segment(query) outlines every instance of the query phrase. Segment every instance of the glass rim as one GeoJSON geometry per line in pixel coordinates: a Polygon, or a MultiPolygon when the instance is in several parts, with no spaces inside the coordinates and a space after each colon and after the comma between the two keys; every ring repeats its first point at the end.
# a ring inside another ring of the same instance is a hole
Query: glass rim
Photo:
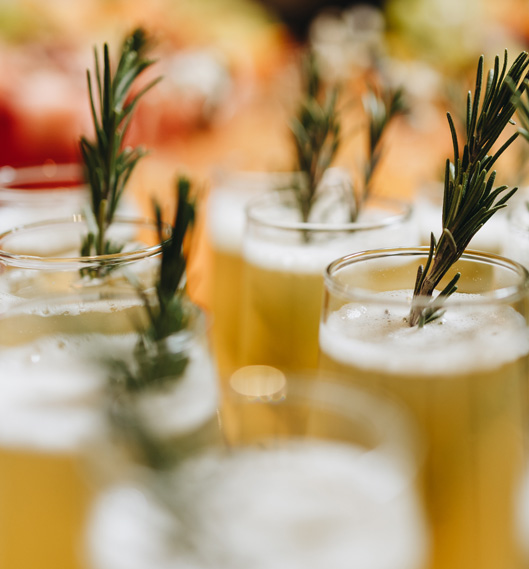
{"type": "MultiPolygon", "coordinates": [[[[162,243],[124,252],[99,255],[67,257],[61,257],[12,253],[4,249],[4,240],[22,233],[36,230],[43,227],[50,226],[73,224],[82,224],[87,225],[87,218],[82,214],[73,214],[69,216],[52,219],[42,220],[17,226],[0,233],[0,264],[25,268],[37,268],[41,266],[47,266],[54,265],[65,268],[91,265],[92,264],[102,265],[120,262],[128,262],[155,256],[162,253],[162,243]]],[[[112,224],[121,225],[148,226],[157,231],[156,221],[147,217],[132,217],[118,216],[113,219],[112,224]]],[[[169,223],[163,223],[164,229],[169,231],[168,240],[171,236],[169,223]]]]}
{"type": "Polygon", "coordinates": [[[251,199],[245,208],[246,222],[260,227],[290,231],[332,232],[382,229],[396,224],[405,222],[411,219],[413,207],[411,203],[393,198],[381,196],[371,196],[367,199],[366,204],[382,204],[400,210],[395,213],[389,215],[381,220],[370,222],[342,222],[336,223],[292,221],[284,222],[272,219],[264,219],[255,214],[254,209],[268,203],[281,202],[287,196],[287,204],[292,203],[293,189],[279,189],[266,192],[251,199]]]}
{"type": "MultiPolygon", "coordinates": [[[[327,266],[324,272],[324,288],[332,294],[338,294],[346,298],[366,302],[378,301],[378,293],[359,287],[339,284],[333,276],[336,272],[355,263],[385,258],[406,257],[422,257],[427,258],[429,251],[429,246],[420,246],[418,247],[407,247],[385,248],[361,251],[346,255],[335,260],[327,266]]],[[[519,262],[496,254],[477,250],[468,249],[461,255],[460,260],[481,263],[485,263],[508,270],[519,276],[517,284],[503,286],[477,294],[462,301],[458,301],[451,297],[446,302],[453,306],[474,306],[484,304],[491,301],[502,302],[515,302],[529,293],[529,271],[519,262]]],[[[402,305],[402,299],[384,298],[384,303],[390,305],[402,305]]],[[[410,281],[410,291],[414,286],[414,281],[410,281]]],[[[421,299],[416,299],[419,305],[421,299]]],[[[425,304],[430,300],[425,298],[425,304]]]]}

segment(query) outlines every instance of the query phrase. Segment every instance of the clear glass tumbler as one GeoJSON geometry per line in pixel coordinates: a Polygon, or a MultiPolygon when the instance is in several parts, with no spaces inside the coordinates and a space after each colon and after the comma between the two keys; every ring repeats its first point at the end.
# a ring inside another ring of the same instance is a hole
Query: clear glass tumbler
{"type": "Polygon", "coordinates": [[[405,403],[414,416],[426,438],[428,450],[425,466],[424,487],[427,511],[433,532],[433,558],[431,567],[437,569],[523,567],[515,526],[515,503],[521,489],[526,452],[528,355],[529,351],[528,320],[528,273],[522,266],[513,261],[485,253],[467,252],[446,276],[450,280],[457,270],[462,273],[457,292],[446,301],[444,315],[421,328],[409,326],[410,305],[418,265],[426,262],[427,248],[374,250],[346,256],[332,263],[325,273],[325,290],[319,337],[321,369],[345,374],[352,384],[384,388],[405,403]]]}
{"type": "MultiPolygon", "coordinates": [[[[145,219],[119,218],[115,219],[107,233],[109,239],[122,245],[120,253],[91,256],[80,256],[81,245],[90,228],[85,218],[79,214],[70,217],[43,221],[17,227],[0,234],[0,313],[5,306],[23,299],[36,298],[42,295],[73,292],[82,288],[108,285],[123,286],[129,284],[131,277],[144,288],[151,286],[156,274],[161,252],[161,246],[157,228],[154,222],[145,219]]],[[[167,225],[162,228],[162,239],[171,237],[171,228],[167,225]]]]}
{"type": "MultiPolygon", "coordinates": [[[[139,332],[147,323],[145,305],[135,290],[99,287],[61,296],[42,297],[14,305],[0,317],[0,520],[0,559],[3,566],[15,569],[38,567],[45,569],[85,569],[88,565],[84,545],[84,529],[88,512],[95,493],[92,469],[87,469],[86,457],[95,442],[107,438],[106,420],[108,388],[123,361],[133,368],[139,332]]],[[[188,319],[188,328],[167,338],[164,348],[173,358],[186,359],[185,372],[174,381],[170,376],[144,390],[138,400],[159,432],[183,436],[216,422],[218,401],[217,382],[208,345],[204,314],[192,305],[186,305],[184,311],[188,319]]],[[[112,469],[115,456],[105,456],[105,468],[112,469]]]]}
{"type": "Polygon", "coordinates": [[[316,369],[318,359],[318,330],[323,288],[323,275],[325,267],[333,260],[346,254],[361,250],[397,244],[414,246],[419,244],[417,231],[411,219],[411,206],[399,201],[374,198],[368,201],[356,222],[350,222],[346,214],[340,219],[329,219],[324,222],[301,222],[294,193],[286,191],[271,193],[250,203],[247,212],[247,225],[243,249],[244,265],[241,306],[239,366],[266,365],[292,371],[316,369]]]}
{"type": "Polygon", "coordinates": [[[258,388],[245,378],[232,382],[232,390],[224,395],[220,415],[224,444],[214,444],[176,463],[171,471],[160,470],[107,487],[96,502],[87,536],[94,569],[192,568],[197,569],[252,567],[262,569],[307,569],[363,567],[373,569],[420,569],[428,554],[428,537],[415,485],[421,460],[421,447],[410,419],[400,406],[378,393],[366,392],[327,378],[271,376],[269,381],[260,381],[258,388]]]}
{"type": "Polygon", "coordinates": [[[249,171],[226,174],[218,179],[213,185],[207,204],[207,233],[212,252],[211,273],[211,288],[212,336],[219,373],[223,377],[229,377],[236,367],[237,349],[240,333],[240,304],[243,264],[242,254],[244,230],[246,221],[245,208],[251,200],[260,195],[291,183],[293,175],[291,172],[253,172],[249,171]]]}

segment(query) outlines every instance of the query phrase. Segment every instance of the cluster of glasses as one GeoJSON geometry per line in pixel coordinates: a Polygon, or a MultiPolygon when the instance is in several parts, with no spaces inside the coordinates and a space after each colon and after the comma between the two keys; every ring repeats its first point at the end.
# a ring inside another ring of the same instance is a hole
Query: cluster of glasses
{"type": "MultiPolygon", "coordinates": [[[[217,182],[210,199],[210,239],[214,255],[213,338],[218,357],[221,389],[229,393],[242,381],[258,383],[264,377],[285,377],[304,369],[341,378],[350,387],[379,390],[401,404],[424,447],[416,478],[416,495],[422,508],[425,534],[417,534],[417,526],[407,525],[417,535],[412,550],[418,551],[417,543],[426,538],[422,560],[409,558],[405,567],[458,568],[526,567],[528,562],[527,485],[527,382],[529,345],[528,326],[528,210],[524,194],[479,231],[468,249],[438,288],[460,271],[457,293],[446,301],[444,316],[420,329],[407,324],[418,267],[427,264],[430,232],[440,235],[442,187],[424,188],[411,203],[386,199],[370,199],[354,223],[343,219],[326,223],[300,221],[294,202],[275,177],[268,175],[268,187],[263,190],[263,181],[252,191],[240,192],[241,177],[237,174],[217,182]]],[[[335,171],[327,183],[343,186],[348,174],[335,171]]],[[[381,550],[388,539],[382,534],[378,537],[381,550]]]]}
{"type": "MultiPolygon", "coordinates": [[[[118,362],[131,362],[137,355],[138,328],[144,325],[144,292],[152,289],[162,250],[157,225],[127,210],[112,224],[109,237],[125,244],[118,254],[84,257],[78,253],[89,229],[81,209],[88,195],[74,166],[3,171],[0,211],[11,224],[0,236],[0,562],[11,569],[152,569],[279,569],[412,569],[523,568],[529,563],[527,444],[529,275],[523,265],[526,236],[516,214],[508,230],[520,233],[518,253],[466,252],[453,270],[462,272],[457,295],[450,299],[445,317],[421,330],[404,326],[417,268],[428,257],[411,204],[371,197],[356,220],[333,216],[333,202],[323,203],[316,221],[300,221],[285,173],[227,177],[213,187],[208,200],[207,234],[213,249],[211,311],[184,304],[188,326],[166,342],[174,358],[185,363],[183,373],[137,395],[109,393],[118,362]]],[[[332,169],[325,180],[336,197],[350,186],[346,172],[332,169]]]]}

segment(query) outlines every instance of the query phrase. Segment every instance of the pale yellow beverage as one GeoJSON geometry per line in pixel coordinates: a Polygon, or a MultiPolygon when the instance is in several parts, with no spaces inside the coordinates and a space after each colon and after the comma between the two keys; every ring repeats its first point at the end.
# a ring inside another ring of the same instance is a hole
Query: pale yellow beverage
{"type": "Polygon", "coordinates": [[[104,380],[104,372],[97,359],[131,352],[135,341],[129,325],[128,334],[80,336],[73,333],[52,334],[55,326],[61,322],[58,316],[52,317],[53,327],[41,326],[42,317],[31,315],[19,322],[15,317],[1,319],[2,341],[0,348],[0,364],[2,371],[0,382],[0,556],[2,566],[18,569],[30,567],[77,569],[85,567],[81,553],[83,523],[91,493],[78,464],[78,452],[100,427],[99,414],[94,403],[104,380]]]}
{"type": "Polygon", "coordinates": [[[244,304],[245,310],[242,322],[241,351],[241,363],[245,365],[268,365],[283,369],[316,369],[318,356],[318,339],[317,332],[323,288],[323,278],[318,269],[312,273],[276,271],[248,263],[246,267],[244,304]]]}
{"type": "MultiPolygon", "coordinates": [[[[83,541],[83,534],[87,511],[93,497],[93,479],[83,468],[86,449],[105,434],[102,394],[111,373],[110,362],[116,360],[132,361],[137,338],[137,328],[146,318],[139,296],[134,292],[123,298],[114,296],[108,291],[100,296],[96,291],[59,299],[49,299],[15,306],[0,319],[0,493],[0,566],[15,569],[34,567],[45,569],[83,569],[87,567],[83,541]]],[[[210,419],[215,413],[217,403],[216,382],[209,356],[202,346],[184,337],[174,344],[190,358],[188,368],[193,380],[183,379],[176,394],[164,392],[165,397],[150,399],[155,414],[160,417],[167,397],[171,396],[171,410],[182,408],[172,419],[172,425],[158,421],[163,429],[176,425],[185,430],[210,419]]]]}
{"type": "Polygon", "coordinates": [[[240,307],[243,261],[240,252],[234,252],[217,249],[214,253],[212,279],[214,286],[212,296],[212,312],[213,316],[212,329],[212,336],[219,373],[223,377],[229,376],[236,367],[238,346],[240,331],[240,307]]]}
{"type": "Polygon", "coordinates": [[[344,385],[307,376],[259,381],[259,389],[243,381],[245,389],[226,393],[230,410],[227,425],[224,405],[220,413],[225,445],[212,446],[176,463],[171,471],[143,470],[104,488],[93,508],[87,533],[87,542],[94,569],[241,569],[326,569],[422,569],[428,554],[429,539],[415,485],[421,454],[414,430],[402,408],[384,398],[344,385]]]}
{"type": "Polygon", "coordinates": [[[212,248],[211,299],[212,325],[212,338],[219,374],[224,379],[230,376],[237,366],[238,349],[240,332],[240,313],[243,263],[242,254],[243,238],[246,220],[245,209],[250,200],[263,193],[290,184],[294,174],[289,172],[281,173],[253,172],[247,171],[222,176],[215,182],[208,200],[207,225],[207,234],[212,248]]]}
{"type": "Polygon", "coordinates": [[[370,247],[387,246],[396,242],[414,245],[418,243],[416,232],[409,218],[410,210],[405,204],[382,200],[369,202],[357,222],[351,223],[344,220],[322,223],[301,223],[292,202],[277,194],[268,196],[262,202],[256,201],[249,209],[249,220],[245,237],[240,350],[240,365],[269,365],[284,370],[308,370],[317,368],[318,352],[318,329],[323,287],[323,271],[329,263],[342,255],[370,247]]]}
{"type": "MultiPolygon", "coordinates": [[[[471,293],[465,293],[465,278],[460,290],[447,301],[445,315],[421,328],[410,328],[407,322],[412,290],[393,289],[394,284],[388,271],[385,293],[348,288],[345,282],[354,282],[355,262],[352,257],[329,268],[325,301],[320,330],[321,368],[340,373],[354,384],[380,387],[398,397],[411,410],[426,438],[428,447],[423,488],[433,535],[433,569],[444,569],[524,567],[517,537],[515,502],[521,488],[526,457],[525,434],[527,422],[527,371],[529,344],[525,307],[527,277],[520,265],[473,254],[466,262],[490,265],[496,277],[495,288],[487,277],[480,295],[474,281],[471,293]],[[350,274],[339,283],[334,277],[341,272],[350,274]]],[[[375,252],[357,256],[359,266],[377,263],[380,278],[380,263],[393,261],[375,252]]],[[[407,253],[401,259],[418,255],[407,253]]]]}

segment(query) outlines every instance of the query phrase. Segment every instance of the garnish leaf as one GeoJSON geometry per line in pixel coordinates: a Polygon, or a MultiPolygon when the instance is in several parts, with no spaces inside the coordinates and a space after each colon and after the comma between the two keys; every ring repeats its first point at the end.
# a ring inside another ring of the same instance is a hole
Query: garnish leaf
{"type": "Polygon", "coordinates": [[[154,79],[133,96],[130,89],[135,81],[154,61],[146,57],[151,42],[143,29],[138,28],[127,37],[123,43],[119,60],[115,73],[112,73],[108,44],[103,45],[103,67],[102,71],[98,51],[94,49],[95,65],[95,86],[89,69],[87,73],[87,79],[92,119],[94,124],[95,140],[91,141],[83,135],[80,140],[80,150],[84,165],[85,176],[91,191],[91,205],[97,228],[97,233],[89,233],[82,244],[81,251],[83,255],[98,255],[116,251],[115,246],[109,244],[106,238],[106,230],[112,222],[118,205],[134,168],[146,152],[141,148],[125,148],[124,140],[135,108],[141,96],[154,86],[161,78],[154,79]]]}
{"type": "Polygon", "coordinates": [[[154,208],[162,249],[160,268],[153,295],[136,284],[136,289],[143,302],[147,317],[147,325],[139,326],[138,339],[134,354],[134,362],[118,362],[115,367],[116,375],[130,392],[138,391],[151,387],[159,387],[167,382],[171,383],[182,375],[188,364],[188,356],[171,346],[170,337],[178,332],[185,330],[189,323],[188,301],[185,292],[185,282],[186,256],[184,252],[184,242],[194,222],[195,216],[195,204],[190,194],[191,184],[187,178],[181,176],[177,182],[177,206],[170,239],[164,239],[165,224],[162,220],[160,205],[154,201],[154,208]]]}
{"type": "Polygon", "coordinates": [[[364,169],[363,190],[357,198],[357,215],[370,194],[373,177],[379,164],[384,148],[384,142],[389,125],[398,116],[403,114],[408,110],[405,102],[403,89],[392,89],[388,87],[377,88],[371,84],[362,98],[363,105],[368,121],[368,154],[364,169]]]}
{"type": "Polygon", "coordinates": [[[466,141],[461,155],[456,130],[451,115],[447,114],[454,152],[453,162],[446,160],[442,218],[443,230],[438,242],[432,238],[426,267],[419,267],[414,292],[409,321],[411,326],[422,325],[439,317],[442,313],[440,307],[446,298],[455,291],[458,277],[454,277],[440,295],[434,300],[430,300],[436,287],[452,266],[461,256],[475,234],[496,212],[506,206],[507,202],[518,189],[509,190],[507,186],[494,187],[496,172],[490,170],[496,161],[518,136],[517,131],[497,150],[493,149],[516,111],[516,102],[527,87],[526,75],[529,64],[529,54],[521,52],[507,71],[508,55],[505,50],[503,65],[500,72],[499,56],[495,58],[494,69],[489,71],[482,97],[484,59],[482,55],[478,63],[474,96],[469,92],[467,100],[466,141]]]}
{"type": "Polygon", "coordinates": [[[341,142],[341,124],[337,108],[338,88],[334,87],[326,93],[322,93],[322,82],[320,73],[314,53],[309,53],[303,63],[304,96],[301,101],[296,115],[292,120],[290,126],[293,136],[295,147],[297,164],[295,170],[301,172],[301,179],[295,181],[293,185],[303,222],[308,221],[311,209],[317,198],[317,192],[324,173],[331,165],[335,158],[341,142]]]}

